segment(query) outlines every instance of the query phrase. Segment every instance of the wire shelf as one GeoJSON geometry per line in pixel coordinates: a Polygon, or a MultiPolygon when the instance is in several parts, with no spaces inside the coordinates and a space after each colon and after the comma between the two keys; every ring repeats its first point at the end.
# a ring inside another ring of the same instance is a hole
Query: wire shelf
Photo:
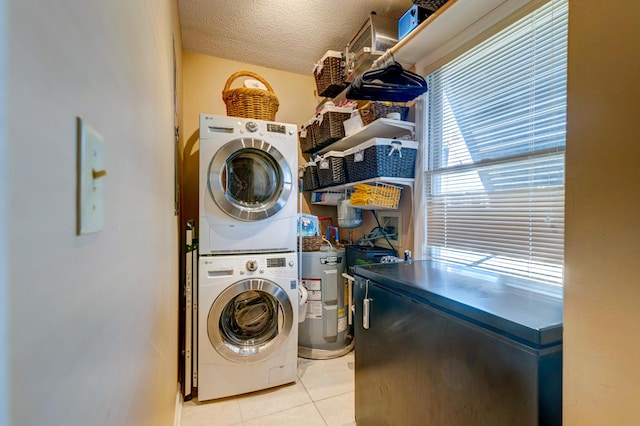
{"type": "Polygon", "coordinates": [[[401,187],[381,182],[376,182],[373,184],[356,184],[354,187],[355,190],[351,197],[350,201],[352,206],[357,208],[369,210],[384,209],[397,209],[400,198],[402,188],[401,187]]]}

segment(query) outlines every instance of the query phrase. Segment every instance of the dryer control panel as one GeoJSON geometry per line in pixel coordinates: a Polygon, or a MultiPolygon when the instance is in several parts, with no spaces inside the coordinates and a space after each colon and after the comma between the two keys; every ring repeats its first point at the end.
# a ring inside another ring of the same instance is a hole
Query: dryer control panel
{"type": "Polygon", "coordinates": [[[258,267],[258,265],[256,261],[254,260],[250,260],[246,262],[246,269],[251,272],[256,271],[258,267]]]}
{"type": "Polygon", "coordinates": [[[297,272],[297,267],[296,254],[284,253],[282,254],[267,254],[224,256],[216,256],[206,257],[202,266],[208,269],[209,276],[214,277],[227,277],[232,276],[249,277],[256,276],[287,277],[291,275],[296,276],[297,272]]]}
{"type": "Polygon", "coordinates": [[[275,133],[286,134],[286,126],[282,124],[268,123],[267,124],[267,131],[270,132],[275,133]]]}
{"type": "Polygon", "coordinates": [[[267,268],[281,267],[285,267],[287,262],[285,257],[279,257],[277,258],[268,258],[266,259],[267,263],[267,268]]]}

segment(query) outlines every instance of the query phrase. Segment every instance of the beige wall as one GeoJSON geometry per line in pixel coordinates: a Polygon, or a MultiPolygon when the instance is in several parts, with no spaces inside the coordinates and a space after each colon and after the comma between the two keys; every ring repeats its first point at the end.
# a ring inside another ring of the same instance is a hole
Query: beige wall
{"type": "MultiPolygon", "coordinates": [[[[280,103],[276,117],[277,121],[300,125],[312,117],[316,108],[315,85],[311,70],[307,76],[277,70],[184,51],[183,58],[184,107],[183,158],[183,210],[185,219],[198,219],[198,157],[199,143],[198,138],[199,114],[204,113],[211,114],[226,115],[226,107],[222,98],[222,92],[230,76],[239,71],[250,71],[258,74],[270,84],[280,103]]],[[[242,83],[247,77],[239,77],[231,82],[230,88],[242,87],[242,83]]]]}
{"type": "Polygon", "coordinates": [[[570,4],[569,37],[568,121],[566,174],[566,224],[564,354],[564,419],[566,425],[625,425],[638,424],[640,412],[640,308],[640,145],[638,138],[640,55],[640,3],[630,1],[613,1],[605,7],[597,0],[571,0],[570,4]]]}
{"type": "Polygon", "coordinates": [[[177,219],[174,215],[174,124],[172,38],[175,33],[180,43],[176,0],[78,0],[34,1],[10,0],[8,9],[7,132],[6,158],[8,182],[7,206],[8,242],[10,381],[8,385],[12,425],[173,425],[177,386],[177,219]],[[105,144],[104,230],[96,234],[76,237],[76,116],[81,116],[104,136],[105,144]]]}
{"type": "MultiPolygon", "coordinates": [[[[198,117],[200,113],[226,115],[226,108],[222,98],[222,92],[230,76],[239,71],[250,71],[257,74],[267,81],[271,86],[280,103],[276,117],[277,121],[297,124],[301,124],[313,116],[316,104],[315,92],[315,84],[310,70],[309,75],[301,75],[209,56],[187,51],[183,51],[184,81],[184,120],[186,134],[190,135],[198,130],[198,117]]],[[[242,87],[242,83],[247,77],[240,77],[232,81],[230,88],[242,87]]]]}

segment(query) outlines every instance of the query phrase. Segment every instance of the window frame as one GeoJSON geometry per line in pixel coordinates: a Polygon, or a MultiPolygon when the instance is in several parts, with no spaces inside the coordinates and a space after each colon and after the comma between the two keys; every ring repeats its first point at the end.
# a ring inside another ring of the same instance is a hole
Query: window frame
{"type": "MultiPolygon", "coordinates": [[[[416,182],[416,193],[421,195],[424,199],[417,199],[414,208],[415,218],[423,218],[424,230],[420,226],[416,227],[415,242],[422,242],[422,246],[418,247],[417,254],[428,259],[431,248],[428,244],[429,238],[431,234],[427,225],[429,191],[429,177],[434,171],[439,172],[451,170],[455,168],[435,168],[432,162],[433,157],[427,148],[433,142],[433,138],[430,134],[429,116],[433,114],[433,106],[429,104],[427,99],[433,96],[431,84],[428,93],[416,101],[416,131],[419,139],[423,141],[422,148],[422,159],[417,163],[418,170],[422,170],[416,182]]],[[[472,169],[478,166],[489,166],[493,163],[512,161],[517,161],[534,157],[542,157],[556,155],[561,155],[564,162],[564,152],[566,141],[566,63],[565,61],[564,109],[565,143],[560,147],[554,147],[541,150],[537,152],[522,152],[500,160],[490,159],[484,160],[472,165],[465,164],[456,167],[463,169],[472,169]]],[[[556,9],[561,11],[563,7],[568,8],[568,2],[564,0],[553,0],[524,15],[528,19],[534,14],[539,13],[540,9],[548,5],[556,14],[556,9]]],[[[535,277],[527,277],[533,281],[540,282],[544,286],[561,287],[563,279],[563,266],[561,265],[560,279],[554,282],[535,277]]],[[[520,22],[521,16],[518,21],[514,21],[499,31],[492,34],[488,39],[476,44],[481,48],[485,44],[498,37],[514,25],[513,22],[520,22]]],[[[438,69],[468,54],[465,52],[445,64],[441,65],[438,69]]],[[[564,229],[564,208],[562,214],[562,229],[564,229]]],[[[426,77],[431,80],[436,69],[426,77]]],[[[564,54],[566,59],[566,30],[565,33],[565,49],[564,54]]],[[[564,177],[561,189],[564,193],[564,177]]],[[[499,272],[509,274],[508,270],[499,272]]],[[[469,50],[477,49],[476,45],[469,50]]],[[[564,241],[564,230],[563,232],[562,241],[564,241]]],[[[561,203],[564,207],[564,198],[561,203]]],[[[471,265],[478,268],[480,265],[471,265]]]]}

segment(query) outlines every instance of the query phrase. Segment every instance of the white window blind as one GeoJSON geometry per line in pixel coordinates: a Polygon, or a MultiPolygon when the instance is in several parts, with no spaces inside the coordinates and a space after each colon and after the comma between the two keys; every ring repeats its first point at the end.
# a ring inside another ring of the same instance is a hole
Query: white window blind
{"type": "Polygon", "coordinates": [[[562,285],[564,245],[564,166],[566,110],[567,34],[568,4],[566,0],[552,0],[430,75],[428,96],[426,184],[427,198],[427,252],[430,258],[466,265],[555,285],[562,285]]]}

